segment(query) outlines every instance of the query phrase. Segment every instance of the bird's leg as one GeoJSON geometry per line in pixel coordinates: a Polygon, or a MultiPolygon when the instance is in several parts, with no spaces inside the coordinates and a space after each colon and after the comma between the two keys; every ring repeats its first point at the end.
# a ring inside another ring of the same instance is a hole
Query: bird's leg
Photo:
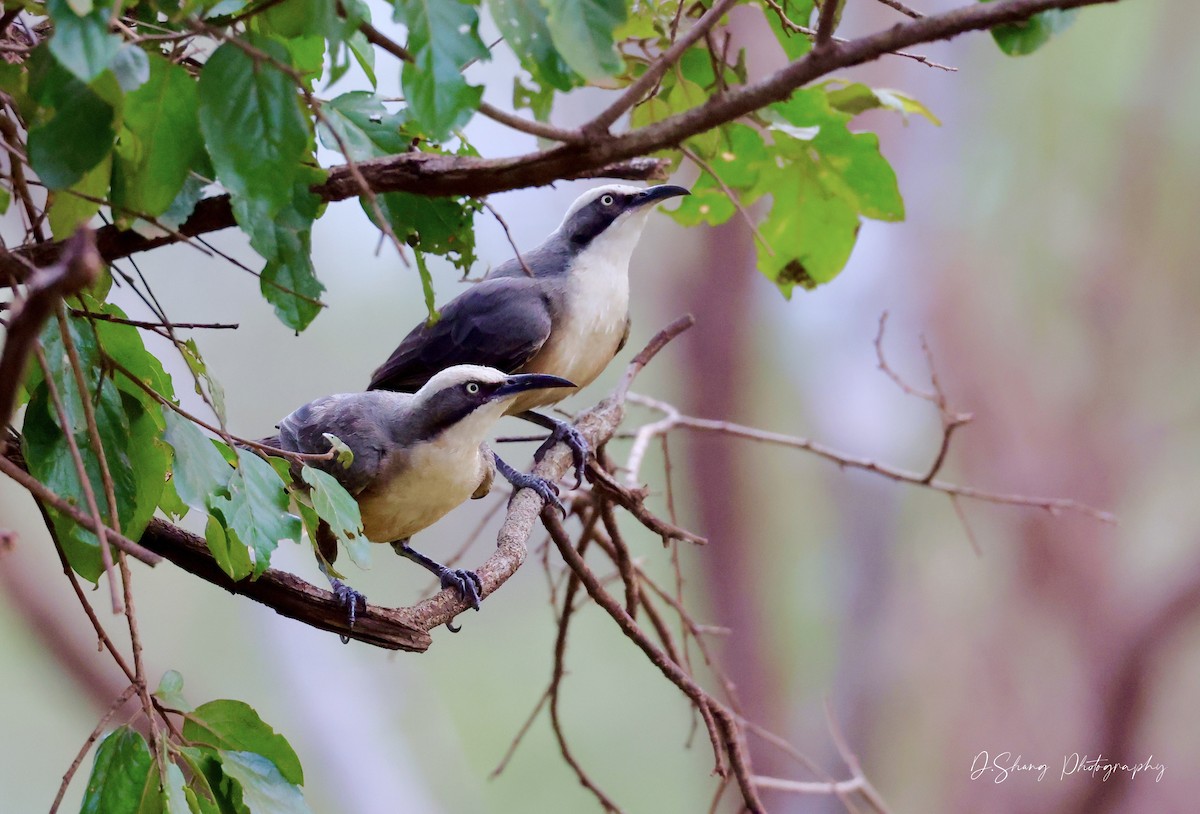
{"type": "Polygon", "coordinates": [[[532,489],[541,497],[545,505],[549,505],[558,509],[565,518],[566,511],[558,497],[558,488],[551,482],[538,476],[521,472],[514,468],[493,451],[493,455],[497,471],[513,486],[515,491],[525,488],[532,489]]]}
{"type": "Polygon", "coordinates": [[[575,488],[582,486],[583,475],[590,450],[590,446],[586,438],[572,424],[529,410],[517,414],[521,418],[551,430],[551,434],[534,454],[535,462],[540,460],[556,443],[563,442],[571,449],[574,469],[577,480],[575,488]]]}
{"type": "MultiPolygon", "coordinates": [[[[319,568],[331,585],[331,590],[342,606],[347,608],[348,624],[352,629],[356,621],[357,613],[360,608],[365,612],[366,608],[366,596],[348,585],[332,573],[329,564],[318,550],[317,557],[319,568]]],[[[349,642],[349,637],[342,634],[341,639],[344,644],[349,642]]]]}
{"type": "Polygon", "coordinates": [[[422,566],[438,577],[442,588],[455,588],[466,601],[478,612],[480,606],[482,586],[480,579],[475,572],[463,569],[451,569],[409,547],[408,538],[392,542],[391,545],[396,553],[422,566]]]}

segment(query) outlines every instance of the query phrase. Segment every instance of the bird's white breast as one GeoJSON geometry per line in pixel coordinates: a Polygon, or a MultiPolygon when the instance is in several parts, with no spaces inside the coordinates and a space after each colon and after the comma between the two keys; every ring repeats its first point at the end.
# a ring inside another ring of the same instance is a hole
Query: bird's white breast
{"type": "MultiPolygon", "coordinates": [[[[565,377],[582,389],[594,381],[614,357],[627,329],[629,310],[629,261],[640,230],[633,229],[613,234],[603,234],[575,259],[560,314],[556,318],[552,335],[540,352],[522,368],[522,372],[541,372],[565,377]]],[[[517,398],[507,411],[511,414],[557,402],[574,392],[568,389],[532,391],[517,398]]]]}
{"type": "MultiPolygon", "coordinates": [[[[483,480],[490,462],[485,459],[480,449],[482,435],[458,426],[430,441],[414,446],[405,458],[405,467],[358,497],[366,538],[374,542],[384,543],[407,538],[432,524],[472,496],[483,480]]],[[[463,423],[470,422],[476,416],[470,416],[463,423]]],[[[496,417],[490,416],[488,426],[496,417]]]]}

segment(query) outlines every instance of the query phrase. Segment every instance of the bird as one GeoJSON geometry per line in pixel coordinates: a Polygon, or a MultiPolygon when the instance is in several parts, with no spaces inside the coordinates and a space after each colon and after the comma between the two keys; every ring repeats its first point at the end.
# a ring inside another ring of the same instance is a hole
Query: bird
{"type": "MultiPolygon", "coordinates": [[[[595,380],[626,343],[629,333],[629,262],[654,204],[691,193],[684,187],[666,184],[645,188],[616,184],[593,188],[580,195],[567,210],[559,226],[540,245],[490,270],[483,279],[442,307],[437,320],[416,325],[372,376],[367,390],[414,392],[442,369],[457,364],[483,364],[508,373],[541,373],[562,376],[576,383],[575,389],[530,389],[511,401],[505,411],[551,430],[551,434],[535,454],[536,461],[561,440],[572,450],[576,487],[580,486],[589,450],[586,438],[569,424],[534,410],[555,404],[595,380]]],[[[496,455],[497,470],[517,489],[529,487],[561,510],[556,487],[542,478],[520,472],[496,455]]]]}
{"type": "MultiPolygon", "coordinates": [[[[354,453],[348,467],[335,457],[309,462],[331,475],[357,500],[365,538],[373,542],[390,544],[397,553],[417,563],[437,576],[443,588],[452,587],[478,611],[482,586],[475,572],[449,568],[411,548],[409,539],[470,498],[481,498],[490,492],[495,470],[493,454],[484,443],[490,429],[518,398],[532,391],[575,387],[569,379],[541,373],[508,374],[485,366],[456,365],[434,374],[415,394],[375,391],[324,396],[301,406],[277,423],[278,434],[261,442],[292,453],[321,454],[332,450],[331,434],[354,453]]],[[[337,541],[328,525],[321,522],[314,541],[319,563],[340,602],[347,607],[352,627],[358,607],[365,607],[365,597],[329,572],[337,553],[337,541]]],[[[301,484],[300,464],[292,466],[292,479],[301,484]]]]}

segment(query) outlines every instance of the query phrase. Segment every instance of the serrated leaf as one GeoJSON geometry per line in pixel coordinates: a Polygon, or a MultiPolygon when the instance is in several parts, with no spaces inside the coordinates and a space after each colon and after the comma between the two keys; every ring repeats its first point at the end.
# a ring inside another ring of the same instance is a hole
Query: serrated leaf
{"type": "Polygon", "coordinates": [[[82,803],[81,814],[137,814],[144,789],[150,776],[152,761],[148,746],[141,735],[127,726],[122,726],[103,739],[97,750],[92,769],[82,803]]]}
{"type": "Polygon", "coordinates": [[[332,475],[314,467],[306,465],[301,468],[301,479],[311,487],[309,495],[313,508],[328,525],[339,541],[345,546],[353,561],[362,568],[370,568],[370,544],[363,535],[361,514],[357,502],[332,475]]]}
{"type": "Polygon", "coordinates": [[[186,739],[221,750],[252,752],[262,756],[274,764],[283,779],[297,785],[303,785],[303,771],[298,757],[284,736],[263,721],[252,707],[242,701],[232,700],[216,700],[201,705],[185,717],[183,734],[186,739]]]}
{"type": "Polygon", "coordinates": [[[389,113],[377,95],[359,91],[341,94],[322,106],[322,112],[329,124],[320,124],[319,130],[322,142],[327,148],[342,150],[333,133],[340,137],[351,159],[361,161],[377,157],[404,153],[412,143],[412,135],[403,129],[407,119],[405,112],[389,113]]]}
{"type": "Polygon", "coordinates": [[[394,0],[394,18],[408,29],[408,48],[415,61],[404,63],[401,76],[402,88],[412,116],[429,137],[441,141],[465,122],[479,105],[483,88],[467,84],[461,72],[469,61],[490,59],[490,54],[479,36],[477,11],[471,6],[456,0],[394,0]]]}
{"type": "Polygon", "coordinates": [[[290,501],[284,484],[270,464],[249,451],[238,449],[237,454],[239,466],[228,485],[228,496],[216,496],[210,500],[209,509],[221,515],[228,534],[234,535],[239,543],[248,547],[254,552],[253,574],[257,577],[269,567],[270,556],[281,540],[301,541],[301,526],[299,518],[288,511],[290,501]]]}
{"type": "Polygon", "coordinates": [[[114,203],[130,211],[155,217],[167,211],[175,201],[203,149],[203,143],[199,130],[197,85],[183,68],[155,55],[149,62],[147,82],[126,97],[122,135],[116,151],[118,158],[117,171],[121,183],[114,185],[114,203]]]}
{"type": "Polygon", "coordinates": [[[239,751],[222,751],[221,755],[223,771],[240,785],[242,802],[252,814],[311,814],[300,789],[286,780],[272,762],[259,754],[239,751]]]}
{"type": "Polygon", "coordinates": [[[548,21],[548,10],[541,0],[489,0],[489,7],[492,17],[508,45],[523,66],[537,82],[564,91],[569,90],[579,83],[579,79],[568,63],[555,47],[548,21]]]}
{"type": "Polygon", "coordinates": [[[547,23],[555,48],[572,69],[589,80],[599,80],[615,74],[622,69],[622,61],[613,42],[613,30],[625,22],[627,9],[623,0],[541,0],[548,13],[547,23]]]}
{"type": "MultiPolygon", "coordinates": [[[[260,207],[267,218],[272,218],[293,200],[293,184],[308,153],[309,139],[308,121],[302,111],[297,90],[290,77],[273,64],[255,59],[232,43],[224,43],[210,56],[201,72],[199,83],[199,116],[200,128],[218,179],[234,196],[248,199],[260,207]]],[[[291,65],[291,56],[279,42],[249,33],[244,38],[251,46],[268,54],[278,63],[291,65]]]]}
{"type": "MultiPolygon", "coordinates": [[[[1078,11],[1076,8],[1067,10],[1049,10],[1034,15],[1025,22],[999,25],[991,29],[992,35],[1000,50],[1010,56],[1021,56],[1030,54],[1039,49],[1055,36],[1066,30],[1073,22],[1078,11]]],[[[984,3],[992,0],[979,0],[984,3]]]]}
{"type": "Polygon", "coordinates": [[[54,31],[49,44],[50,51],[63,66],[82,82],[88,83],[109,67],[122,45],[121,38],[109,32],[110,9],[106,8],[94,8],[83,14],[77,13],[66,0],[47,0],[46,8],[54,22],[54,31]]]}

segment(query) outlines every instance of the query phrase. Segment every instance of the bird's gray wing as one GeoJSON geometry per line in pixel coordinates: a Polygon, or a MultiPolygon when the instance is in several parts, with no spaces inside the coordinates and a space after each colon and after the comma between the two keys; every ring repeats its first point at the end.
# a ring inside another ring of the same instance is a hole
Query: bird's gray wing
{"type": "MultiPolygon", "coordinates": [[[[288,451],[315,454],[325,453],[332,447],[325,437],[326,433],[334,435],[350,448],[355,456],[349,469],[336,459],[307,462],[333,476],[352,495],[357,495],[374,482],[382,471],[392,446],[388,427],[397,408],[395,401],[399,396],[387,393],[361,393],[327,396],[304,405],[283,419],[278,426],[277,446],[288,451]]],[[[299,476],[298,467],[293,467],[295,476],[299,476]]]]}
{"type": "Polygon", "coordinates": [[[511,374],[534,356],[549,337],[551,330],[551,294],[544,281],[537,278],[504,276],[481,281],[442,308],[440,319],[431,325],[423,323],[409,333],[384,364],[373,373],[368,389],[414,392],[438,372],[454,365],[472,364],[492,367],[511,374]]]}

